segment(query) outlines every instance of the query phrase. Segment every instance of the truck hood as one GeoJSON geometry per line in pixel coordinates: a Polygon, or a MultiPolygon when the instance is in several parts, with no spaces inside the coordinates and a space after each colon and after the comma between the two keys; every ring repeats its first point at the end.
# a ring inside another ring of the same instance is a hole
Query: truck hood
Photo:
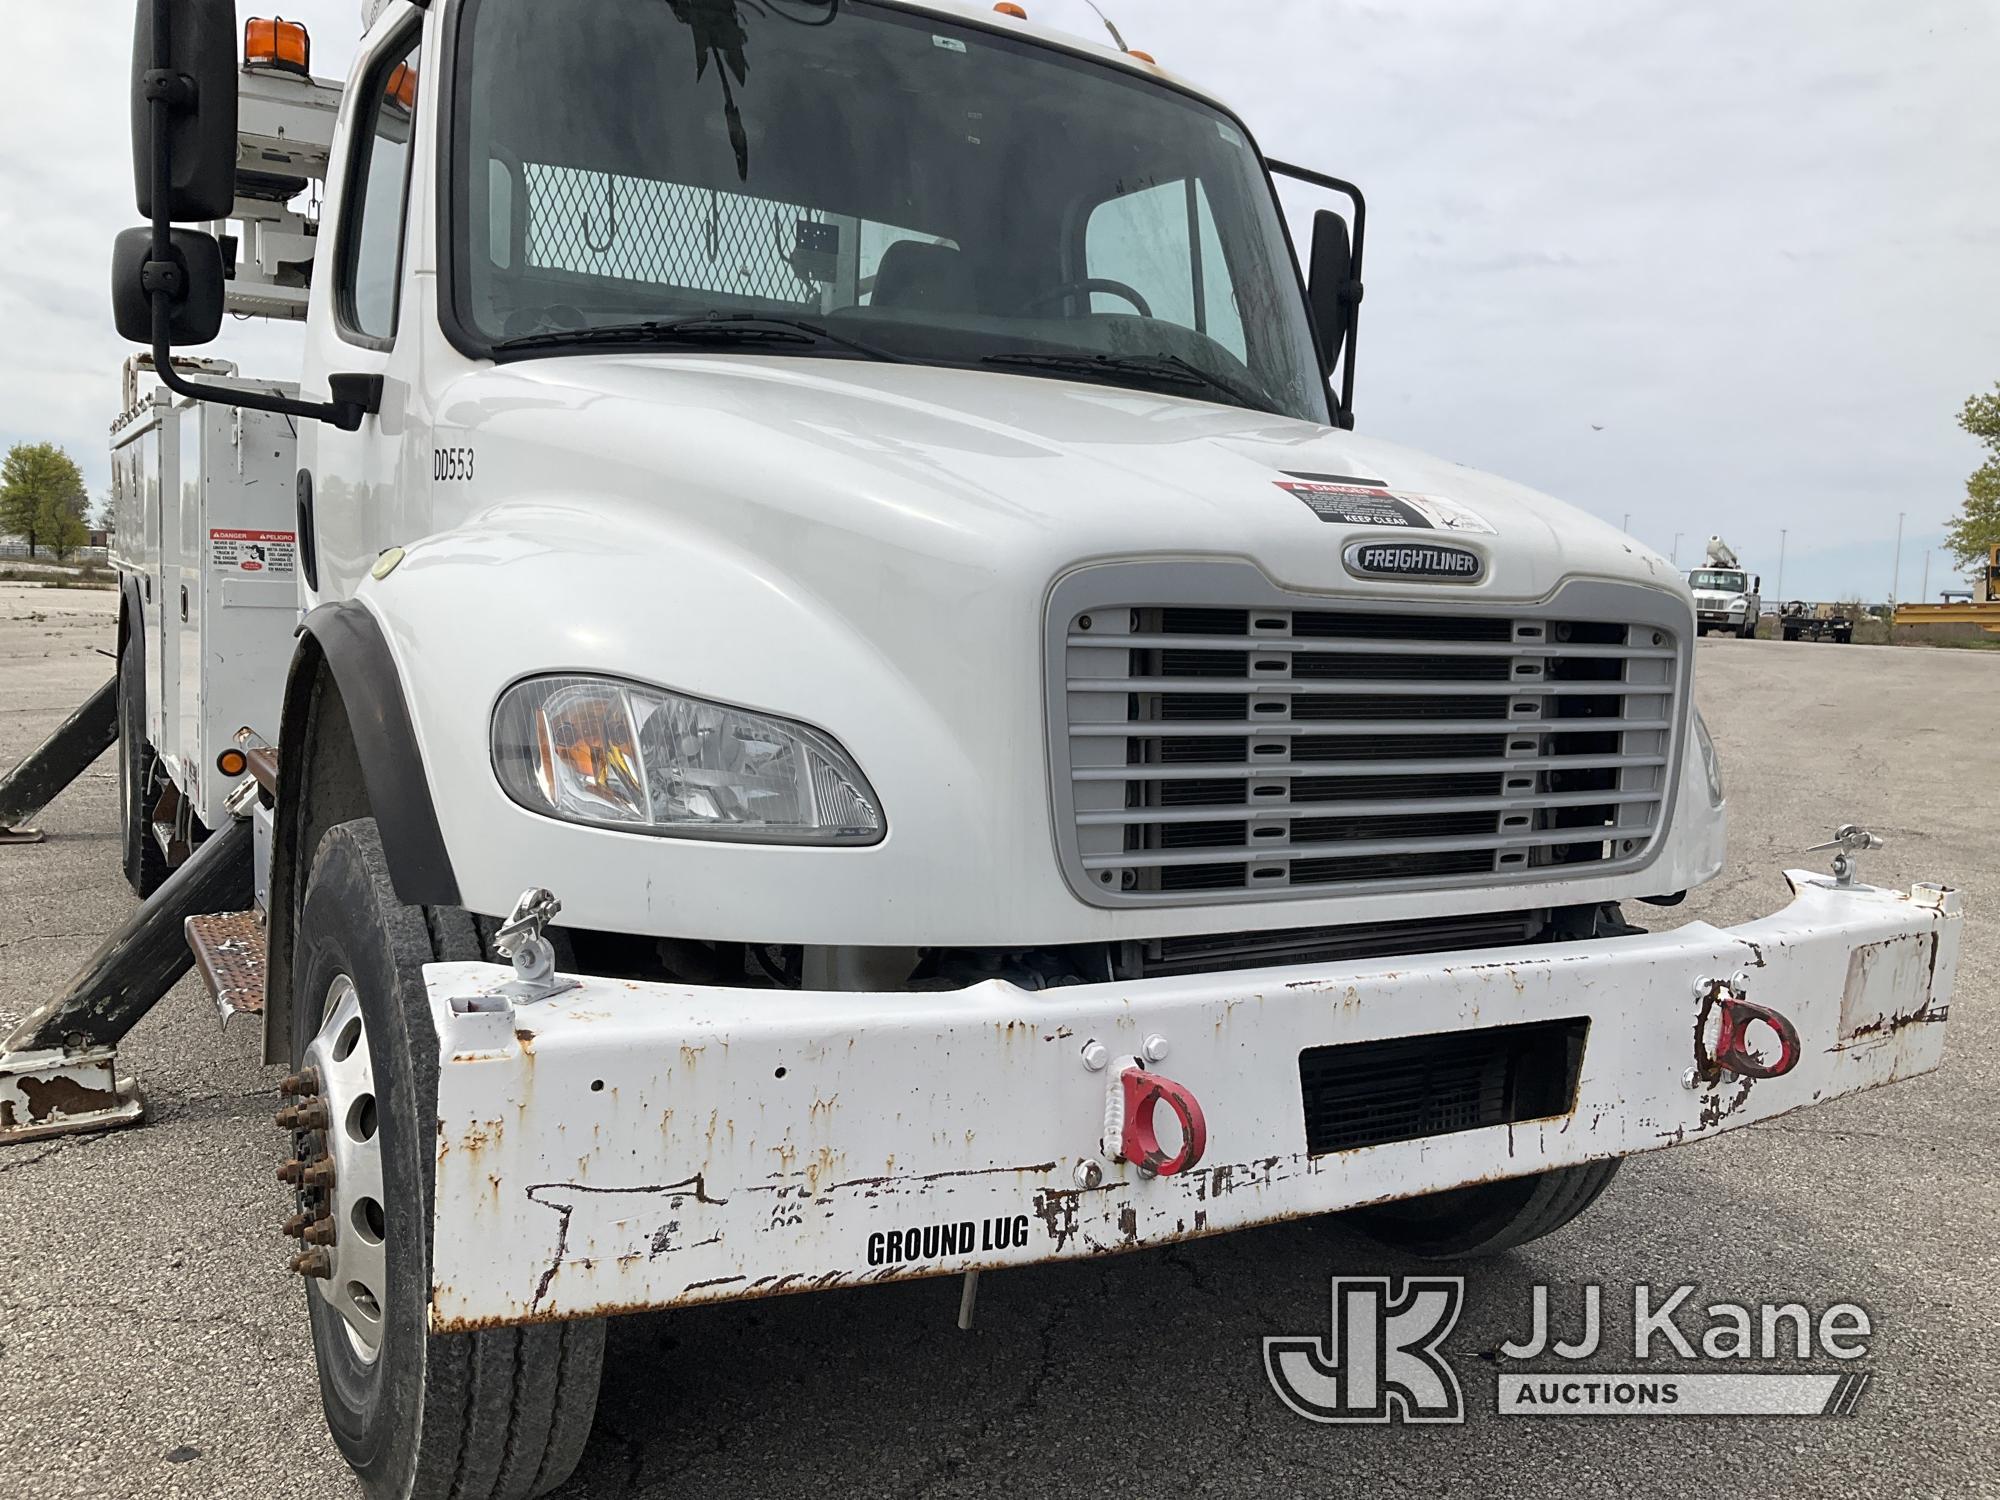
{"type": "Polygon", "coordinates": [[[1496,597],[1538,598],[1572,575],[1643,580],[1686,597],[1686,582],[1665,560],[1599,520],[1519,485],[1373,438],[1203,401],[1024,375],[817,359],[691,355],[592,355],[483,368],[452,387],[440,404],[441,448],[458,428],[478,454],[478,476],[505,476],[503,489],[478,488],[505,507],[514,496],[586,491],[594,509],[628,499],[670,524],[717,527],[767,555],[770,527],[904,551],[1037,568],[1046,578],[1083,559],[1220,553],[1251,558],[1280,585],[1363,594],[1464,586],[1357,580],[1341,562],[1351,539],[1452,540],[1485,555],[1489,570],[1477,588],[1496,597]]]}

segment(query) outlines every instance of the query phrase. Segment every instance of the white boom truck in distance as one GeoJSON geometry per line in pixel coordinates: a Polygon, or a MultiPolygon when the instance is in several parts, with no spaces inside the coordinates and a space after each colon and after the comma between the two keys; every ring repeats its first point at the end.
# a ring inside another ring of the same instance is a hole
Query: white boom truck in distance
{"type": "MultiPolygon", "coordinates": [[[[1597,1199],[1621,1161],[1937,1067],[1960,938],[1955,894],[1859,884],[1847,828],[1831,876],[1792,872],[1790,905],[1742,928],[1628,926],[1620,903],[1673,904],[1724,865],[1724,784],[1692,695],[1696,610],[1671,565],[1556,500],[1350,431],[1363,224],[1358,192],[1261,156],[1243,119],[1149,60],[946,0],[399,0],[377,5],[344,90],[311,81],[302,32],[253,21],[244,69],[229,0],[139,0],[134,153],[148,227],[120,238],[113,293],[120,331],[145,346],[118,428],[127,869],[152,894],[133,924],[149,940],[183,917],[225,1009],[262,1009],[268,1062],[286,1065],[287,1182],[328,1424],[371,1495],[539,1495],[571,1471],[591,1421],[607,1315],[1082,1257],[1340,1210],[1416,1255],[1479,1255],[1549,1233],[1597,1199]],[[251,308],[305,317],[296,385],[263,385],[172,356],[251,308]],[[1355,220],[1323,211],[1302,277],[1271,174],[1347,193],[1355,220]],[[316,227],[283,207],[315,175],[327,185],[316,227]]],[[[49,1077],[113,1079],[115,1036],[85,978],[0,1060],[0,1103],[43,1101],[49,1077]]]]}
{"type": "Polygon", "coordinates": [[[1711,630],[1723,630],[1746,639],[1755,638],[1762,616],[1761,577],[1742,568],[1735,552],[1719,537],[1709,538],[1706,565],[1688,572],[1688,582],[1694,599],[1697,635],[1704,635],[1711,630]]]}

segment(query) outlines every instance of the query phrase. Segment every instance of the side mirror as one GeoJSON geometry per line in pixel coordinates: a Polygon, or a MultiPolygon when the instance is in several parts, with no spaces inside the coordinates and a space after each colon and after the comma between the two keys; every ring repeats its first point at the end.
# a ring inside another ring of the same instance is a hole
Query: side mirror
{"type": "Polygon", "coordinates": [[[169,258],[157,262],[152,255],[153,232],[146,227],[121,231],[115,242],[112,270],[112,296],[115,327],[122,339],[150,348],[154,346],[153,291],[166,291],[170,310],[168,343],[174,347],[211,343],[220,333],[225,305],[225,274],[219,241],[207,233],[175,227],[171,232],[169,258]]]}
{"type": "Polygon", "coordinates": [[[1353,206],[1353,228],[1350,236],[1349,221],[1338,212],[1323,209],[1317,213],[1307,284],[1309,311],[1329,381],[1337,368],[1341,374],[1340,393],[1332,415],[1336,426],[1348,431],[1355,425],[1355,377],[1359,314],[1363,293],[1362,270],[1367,228],[1367,201],[1355,184],[1280,160],[1267,159],[1266,164],[1271,173],[1346,197],[1353,206]]]}
{"type": "Polygon", "coordinates": [[[137,204],[142,218],[185,222],[228,217],[235,198],[238,114],[236,18],[234,0],[137,0],[132,76],[132,142],[137,204]],[[164,156],[164,201],[155,203],[157,166],[164,156]],[[163,104],[164,130],[154,128],[163,104]]]}
{"type": "Polygon", "coordinates": [[[1353,283],[1353,256],[1347,219],[1334,210],[1321,210],[1316,213],[1309,279],[1309,302],[1325,365],[1324,374],[1330,377],[1338,365],[1347,340],[1352,310],[1359,300],[1361,288],[1353,283]]]}

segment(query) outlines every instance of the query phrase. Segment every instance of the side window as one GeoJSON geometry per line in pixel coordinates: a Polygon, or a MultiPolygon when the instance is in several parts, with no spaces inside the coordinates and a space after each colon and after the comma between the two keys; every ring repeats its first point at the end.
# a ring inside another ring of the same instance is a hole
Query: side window
{"type": "MultiPolygon", "coordinates": [[[[1085,245],[1086,275],[1126,284],[1145,297],[1154,318],[1195,330],[1220,343],[1240,360],[1247,358],[1247,346],[1231,277],[1205,190],[1197,179],[1184,179],[1109,199],[1094,210],[1087,226],[1085,245]]],[[[1093,313],[1134,313],[1129,298],[1097,291],[1091,295],[1093,313]]]]}
{"type": "Polygon", "coordinates": [[[349,331],[373,340],[392,340],[396,330],[406,202],[418,84],[418,36],[412,36],[407,47],[384,58],[364,82],[363,103],[345,218],[343,267],[340,303],[349,331]]]}

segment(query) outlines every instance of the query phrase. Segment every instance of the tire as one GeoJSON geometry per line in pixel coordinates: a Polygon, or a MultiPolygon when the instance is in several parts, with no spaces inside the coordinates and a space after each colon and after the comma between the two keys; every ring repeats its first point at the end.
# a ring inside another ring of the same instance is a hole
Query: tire
{"type": "Polygon", "coordinates": [[[141,899],[150,896],[170,873],[166,856],[151,832],[150,816],[155,787],[157,757],[146,737],[146,703],[143,648],[139,636],[129,632],[118,657],[118,773],[122,842],[121,861],[127,883],[141,899]]]}
{"type": "Polygon", "coordinates": [[[1357,1228],[1389,1247],[1423,1259],[1445,1260],[1487,1257],[1535,1241],[1563,1228],[1589,1209],[1608,1188],[1622,1162],[1616,1158],[1514,1179],[1462,1188],[1354,1212],[1357,1228]]]}
{"type": "MultiPolygon", "coordinates": [[[[604,1344],[603,1319],[435,1336],[426,1327],[430,1285],[437,1055],[420,969],[429,960],[480,957],[483,947],[472,918],[458,909],[405,907],[393,894],[374,819],[337,825],[321,842],[303,893],[294,962],[293,1068],[324,1065],[322,1096],[338,1131],[360,1097],[344,1101],[339,1080],[359,1053],[373,1101],[374,1170],[346,1172],[354,1199],[342,1199],[340,1187],[301,1191],[301,1206],[335,1215],[332,1278],[307,1280],[307,1296],[324,1413],[333,1439],[373,1500],[530,1500],[565,1482],[581,1456],[595,1414],[604,1344]],[[361,1334],[335,1301],[348,1270],[382,1282],[370,1296],[381,1315],[361,1334]],[[365,1189],[379,1178],[382,1200],[370,1217],[379,1239],[358,1232],[344,1266],[340,1236],[366,1212],[365,1189]],[[351,1035],[349,1059],[336,1063],[338,1042],[351,1035]],[[344,1018],[330,1040],[321,1023],[328,1017],[344,1018]]],[[[296,1138],[306,1160],[336,1148],[318,1131],[296,1138]]]]}
{"type": "Polygon", "coordinates": [[[1759,628],[1757,621],[1746,624],[1739,633],[1741,639],[1755,639],[1759,628]]]}

